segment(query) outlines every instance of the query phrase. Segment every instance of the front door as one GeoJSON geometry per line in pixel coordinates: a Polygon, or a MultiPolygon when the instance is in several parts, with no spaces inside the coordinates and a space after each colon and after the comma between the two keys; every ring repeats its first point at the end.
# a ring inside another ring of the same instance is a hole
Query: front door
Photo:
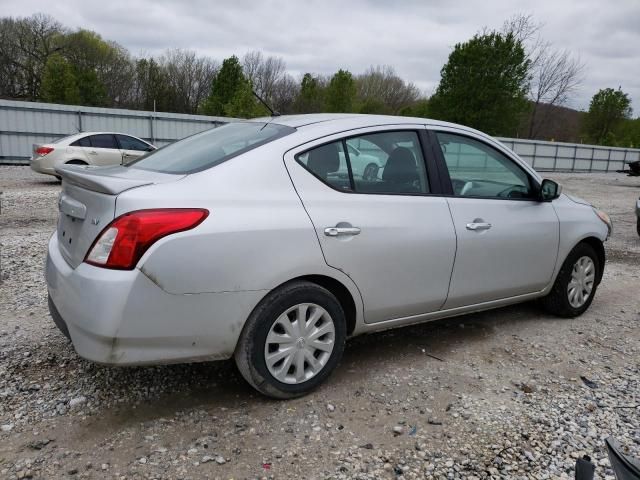
{"type": "Polygon", "coordinates": [[[123,164],[126,164],[138,158],[148,152],[153,150],[153,147],[138,139],[125,134],[116,134],[123,160],[123,164]]]}
{"type": "Polygon", "coordinates": [[[362,295],[366,322],[371,323],[437,311],[445,303],[455,254],[456,238],[446,198],[433,195],[423,156],[419,132],[424,126],[408,126],[402,130],[390,131],[379,128],[348,136],[333,136],[286,153],[285,162],[295,187],[313,223],[327,264],[344,272],[352,278],[362,295]],[[375,176],[365,173],[366,164],[350,161],[350,149],[361,147],[360,154],[379,160],[380,170],[375,176]]]}
{"type": "Polygon", "coordinates": [[[445,309],[471,305],[540,291],[549,284],[555,267],[559,240],[559,222],[551,202],[537,201],[537,182],[524,168],[502,151],[478,138],[440,130],[432,138],[437,138],[452,185],[453,195],[448,200],[457,236],[457,253],[448,298],[445,309]]]}

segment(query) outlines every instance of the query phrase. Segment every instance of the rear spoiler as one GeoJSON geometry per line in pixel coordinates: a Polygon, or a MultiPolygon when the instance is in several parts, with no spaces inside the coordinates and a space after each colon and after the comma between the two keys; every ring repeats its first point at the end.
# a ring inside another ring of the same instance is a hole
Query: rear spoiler
{"type": "Polygon", "coordinates": [[[153,180],[145,180],[133,178],[126,178],[107,173],[114,173],[107,168],[95,169],[92,167],[77,165],[62,165],[55,168],[56,173],[61,176],[63,180],[70,184],[82,187],[89,190],[111,195],[116,195],[126,190],[155,183],[153,180]]]}

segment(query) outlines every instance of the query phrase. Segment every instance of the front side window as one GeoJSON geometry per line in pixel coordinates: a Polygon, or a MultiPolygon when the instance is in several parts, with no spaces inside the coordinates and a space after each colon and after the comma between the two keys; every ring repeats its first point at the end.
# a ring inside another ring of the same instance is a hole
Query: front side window
{"type": "Polygon", "coordinates": [[[119,149],[115,139],[114,135],[110,134],[96,134],[98,135],[93,135],[89,137],[92,147],[96,148],[113,149],[119,149]]]}
{"type": "Polygon", "coordinates": [[[361,193],[396,194],[412,194],[429,193],[426,170],[419,139],[415,131],[393,131],[374,133],[351,137],[317,147],[297,156],[297,160],[321,180],[336,189],[361,193]]]}
{"type": "Polygon", "coordinates": [[[127,167],[160,172],[164,173],[187,174],[205,170],[246,152],[294,132],[295,128],[273,123],[249,122],[234,122],[196,134],[174,143],[153,151],[126,165],[127,167]]]}
{"type": "Polygon", "coordinates": [[[534,197],[530,176],[521,167],[508,157],[492,147],[480,141],[461,135],[437,132],[437,136],[450,176],[455,196],[500,198],[509,199],[528,199],[534,197]]]}
{"type": "Polygon", "coordinates": [[[151,146],[142,141],[132,137],[125,135],[119,134],[117,137],[121,149],[125,150],[142,151],[151,151],[151,146]]]}

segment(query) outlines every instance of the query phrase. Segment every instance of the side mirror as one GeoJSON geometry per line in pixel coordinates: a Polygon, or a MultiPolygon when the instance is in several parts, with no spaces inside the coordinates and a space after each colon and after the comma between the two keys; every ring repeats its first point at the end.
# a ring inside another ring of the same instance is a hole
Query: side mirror
{"type": "Polygon", "coordinates": [[[559,197],[561,193],[562,189],[561,185],[552,180],[548,179],[544,179],[541,184],[539,192],[539,197],[541,201],[545,202],[549,202],[559,197]]]}

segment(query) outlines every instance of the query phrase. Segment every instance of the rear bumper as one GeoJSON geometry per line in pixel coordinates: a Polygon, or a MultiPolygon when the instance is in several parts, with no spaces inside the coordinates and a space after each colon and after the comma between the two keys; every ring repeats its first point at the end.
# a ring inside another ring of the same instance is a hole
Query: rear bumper
{"type": "Polygon", "coordinates": [[[51,161],[45,157],[41,157],[39,158],[32,158],[30,161],[30,168],[36,172],[44,174],[57,175],[55,171],[55,167],[51,161]]]}
{"type": "Polygon", "coordinates": [[[99,363],[113,365],[129,365],[174,363],[226,359],[232,356],[240,333],[249,314],[266,292],[262,291],[211,293],[188,295],[169,294],[160,288],[139,270],[118,271],[99,268],[83,263],[73,270],[60,254],[56,235],[50,239],[46,267],[46,278],[50,299],[51,314],[61,331],[66,330],[78,354],[86,359],[99,363]]]}

